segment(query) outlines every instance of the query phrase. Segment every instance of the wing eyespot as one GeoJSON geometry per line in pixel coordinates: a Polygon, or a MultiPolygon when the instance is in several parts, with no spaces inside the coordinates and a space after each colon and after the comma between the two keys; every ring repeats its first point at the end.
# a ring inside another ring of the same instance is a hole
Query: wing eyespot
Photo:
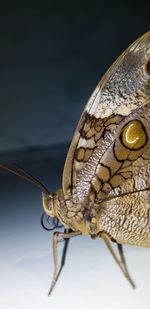
{"type": "Polygon", "coordinates": [[[131,150],[138,150],[144,147],[147,143],[148,138],[147,135],[145,128],[142,123],[138,120],[135,119],[127,123],[124,127],[120,137],[121,141],[121,142],[123,145],[125,147],[131,150]]]}

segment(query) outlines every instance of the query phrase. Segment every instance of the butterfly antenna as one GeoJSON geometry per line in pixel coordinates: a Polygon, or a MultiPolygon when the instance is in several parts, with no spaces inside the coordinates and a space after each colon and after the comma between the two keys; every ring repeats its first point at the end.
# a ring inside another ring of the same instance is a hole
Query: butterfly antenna
{"type": "Polygon", "coordinates": [[[16,175],[25,180],[32,183],[41,189],[43,193],[50,194],[48,190],[42,183],[29,173],[26,172],[22,167],[18,166],[16,166],[18,170],[11,168],[10,169],[7,165],[3,164],[0,164],[0,168],[1,168],[11,173],[16,175]]]}
{"type": "Polygon", "coordinates": [[[25,171],[21,166],[17,165],[16,166],[22,173],[23,171],[23,174],[31,179],[36,185],[42,189],[42,191],[46,193],[46,194],[50,194],[50,193],[46,186],[40,181],[36,178],[30,173],[25,171]]]}

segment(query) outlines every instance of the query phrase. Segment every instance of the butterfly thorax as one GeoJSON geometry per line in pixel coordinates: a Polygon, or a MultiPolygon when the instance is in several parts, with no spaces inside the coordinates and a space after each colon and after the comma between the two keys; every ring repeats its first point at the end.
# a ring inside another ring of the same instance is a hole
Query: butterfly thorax
{"type": "Polygon", "coordinates": [[[74,231],[79,231],[83,234],[88,235],[95,237],[102,231],[102,227],[100,224],[100,215],[99,206],[94,203],[94,201],[87,200],[80,202],[76,196],[68,194],[69,195],[64,195],[61,189],[52,195],[47,195],[43,194],[43,206],[45,211],[49,216],[53,217],[57,217],[64,226],[64,227],[72,229],[74,231]]]}

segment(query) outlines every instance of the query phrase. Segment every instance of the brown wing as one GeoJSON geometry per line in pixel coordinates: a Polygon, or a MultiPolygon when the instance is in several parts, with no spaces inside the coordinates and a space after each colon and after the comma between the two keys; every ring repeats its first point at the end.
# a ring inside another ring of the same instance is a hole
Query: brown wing
{"type": "Polygon", "coordinates": [[[137,179],[136,173],[138,173],[139,166],[142,166],[144,178],[148,167],[148,180],[149,174],[149,135],[150,129],[149,125],[150,121],[149,109],[150,105],[150,76],[149,72],[150,46],[150,31],[131,45],[118,59],[111,67],[101,80],[96,89],[89,100],[81,117],[68,153],[64,169],[63,178],[63,188],[65,195],[68,191],[76,192],[80,200],[84,200],[89,196],[95,199],[102,199],[109,194],[117,194],[118,190],[131,190],[131,181],[135,189],[135,182],[134,178],[136,178],[136,185],[142,182],[137,179]],[[126,189],[124,184],[130,182],[126,189]]]}
{"type": "Polygon", "coordinates": [[[130,193],[113,198],[110,200],[106,200],[101,204],[100,217],[100,225],[103,226],[103,230],[114,239],[118,243],[122,244],[126,243],[132,245],[147,247],[150,247],[150,190],[146,189],[148,190],[143,190],[139,192],[130,193]]]}

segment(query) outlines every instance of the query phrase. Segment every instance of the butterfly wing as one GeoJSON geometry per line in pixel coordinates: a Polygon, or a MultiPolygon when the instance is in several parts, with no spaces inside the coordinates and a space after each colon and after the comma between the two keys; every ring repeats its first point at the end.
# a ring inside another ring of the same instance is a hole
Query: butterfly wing
{"type": "Polygon", "coordinates": [[[142,186],[141,178],[144,179],[143,186],[149,186],[150,166],[149,156],[150,152],[149,140],[150,124],[150,72],[149,68],[150,54],[150,31],[132,44],[115,62],[106,73],[96,88],[88,102],[84,110],[74,135],[66,160],[63,175],[63,190],[66,195],[68,192],[76,193],[80,201],[84,200],[90,197],[90,199],[99,200],[105,199],[109,195],[117,195],[123,192],[133,192],[138,186],[142,186]]]}

